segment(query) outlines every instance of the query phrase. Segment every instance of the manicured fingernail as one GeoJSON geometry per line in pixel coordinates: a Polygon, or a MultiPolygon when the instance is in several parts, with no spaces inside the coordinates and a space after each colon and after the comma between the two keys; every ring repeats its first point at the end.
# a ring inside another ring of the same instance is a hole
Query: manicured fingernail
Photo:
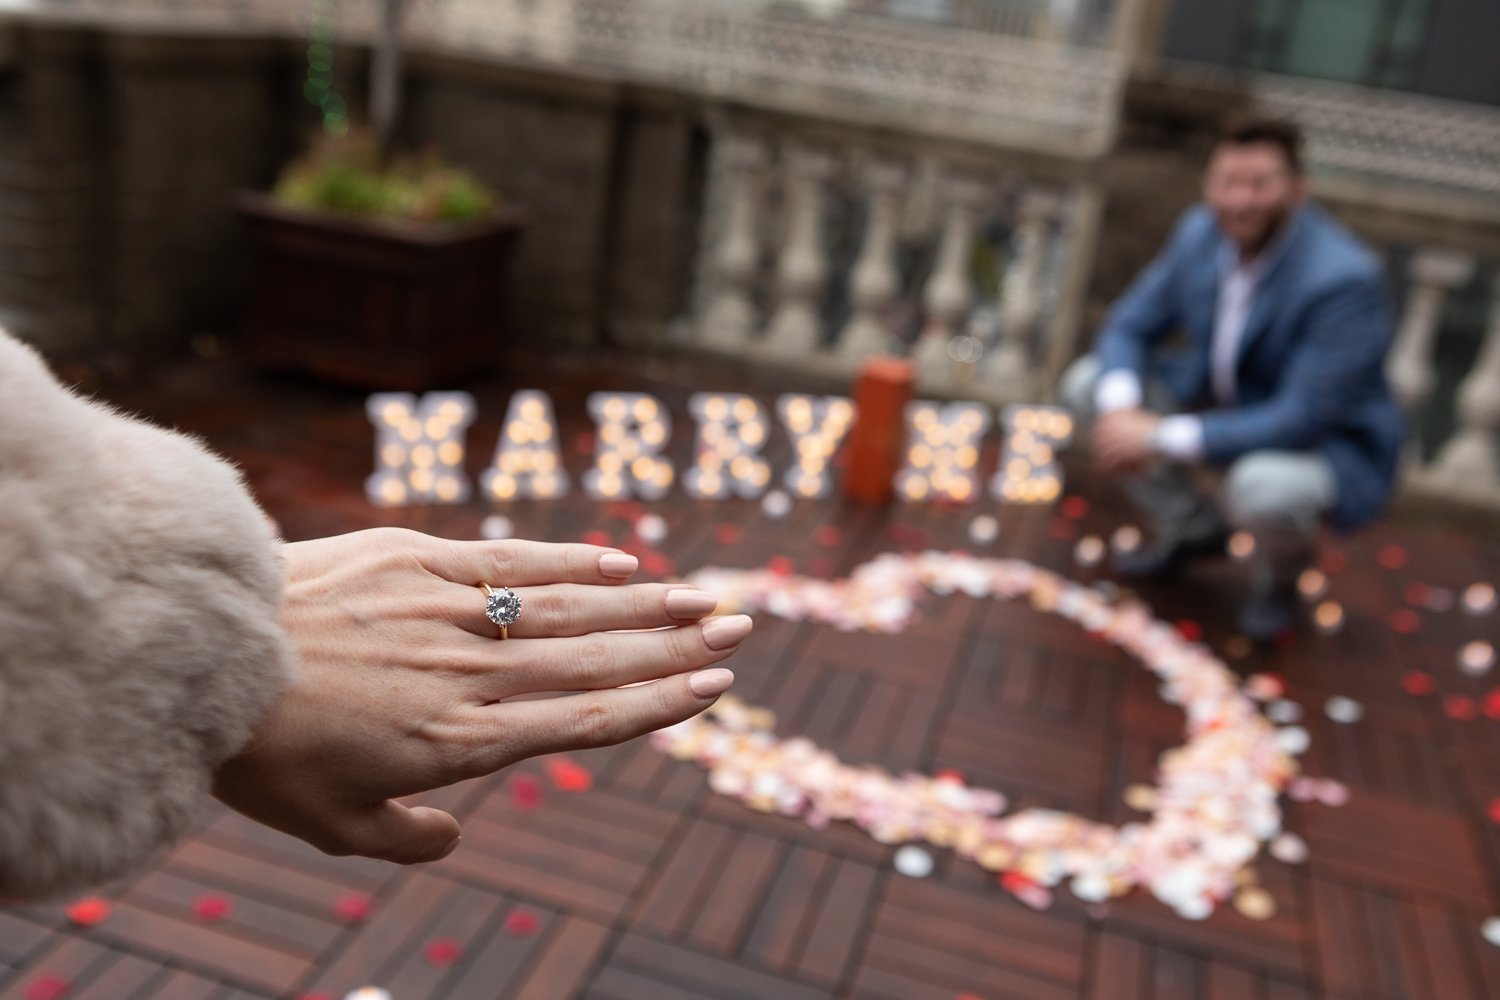
{"type": "Polygon", "coordinates": [[[670,590],[665,597],[665,610],[670,617],[682,619],[697,619],[713,611],[717,605],[717,598],[702,590],[681,588],[670,590]]]}
{"type": "Polygon", "coordinates": [[[440,860],[447,857],[455,851],[461,842],[461,837],[456,837],[451,843],[435,860],[440,860]]]}
{"type": "Polygon", "coordinates": [[[714,698],[726,691],[733,683],[734,677],[732,671],[724,668],[713,668],[695,672],[689,676],[689,686],[696,697],[703,699],[714,698]]]}
{"type": "Polygon", "coordinates": [[[729,648],[739,643],[751,632],[753,625],[752,619],[746,614],[712,618],[702,625],[704,642],[713,650],[723,650],[729,648]]]}
{"type": "Polygon", "coordinates": [[[639,565],[639,561],[636,557],[623,553],[607,553],[599,557],[598,566],[601,574],[614,578],[626,578],[634,574],[639,565]]]}

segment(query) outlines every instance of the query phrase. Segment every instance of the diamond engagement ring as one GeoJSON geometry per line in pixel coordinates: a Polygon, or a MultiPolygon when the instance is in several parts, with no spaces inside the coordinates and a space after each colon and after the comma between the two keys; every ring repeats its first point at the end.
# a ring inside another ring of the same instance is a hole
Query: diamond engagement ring
{"type": "Polygon", "coordinates": [[[493,589],[486,583],[481,582],[480,585],[486,597],[485,616],[500,628],[500,639],[508,638],[508,627],[516,622],[520,616],[522,601],[511,589],[504,587],[493,589]]]}

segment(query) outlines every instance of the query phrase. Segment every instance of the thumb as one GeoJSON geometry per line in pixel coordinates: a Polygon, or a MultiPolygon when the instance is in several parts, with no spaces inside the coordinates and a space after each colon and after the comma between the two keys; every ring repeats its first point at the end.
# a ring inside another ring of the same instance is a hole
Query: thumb
{"type": "Polygon", "coordinates": [[[457,820],[447,812],[429,807],[406,807],[392,800],[388,800],[373,808],[355,831],[350,845],[355,853],[400,864],[412,864],[435,861],[447,856],[457,846],[460,830],[457,820]]]}

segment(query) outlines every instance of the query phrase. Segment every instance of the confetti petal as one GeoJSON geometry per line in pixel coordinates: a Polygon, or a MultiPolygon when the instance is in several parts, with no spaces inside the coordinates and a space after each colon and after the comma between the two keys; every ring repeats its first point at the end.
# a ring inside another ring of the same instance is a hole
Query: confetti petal
{"type": "Polygon", "coordinates": [[[1407,693],[1416,696],[1429,696],[1435,691],[1435,681],[1431,674],[1413,670],[1402,674],[1401,685],[1407,693]]]}
{"type": "Polygon", "coordinates": [[[24,995],[27,1000],[59,1000],[66,996],[71,987],[70,981],[47,973],[27,983],[24,995]]]}
{"type": "Polygon", "coordinates": [[[991,543],[998,537],[1000,529],[998,521],[991,515],[978,515],[970,522],[967,532],[969,539],[976,544],[983,545],[991,543]]]}
{"type": "Polygon", "coordinates": [[[89,897],[78,901],[67,907],[65,913],[70,922],[79,927],[90,927],[95,926],[107,918],[112,910],[108,901],[99,897],[89,897]]]}
{"type": "Polygon", "coordinates": [[[1058,509],[1063,516],[1071,520],[1080,520],[1088,515],[1090,508],[1090,503],[1085,497],[1077,495],[1070,495],[1060,501],[1058,509]]]}
{"type": "Polygon", "coordinates": [[[1497,593],[1494,586],[1486,582],[1478,582],[1471,585],[1464,590],[1461,600],[1462,606],[1467,613],[1476,616],[1482,616],[1490,613],[1495,609],[1497,602],[1497,593]]]}
{"type": "Polygon", "coordinates": [[[773,520],[779,520],[787,516],[792,508],[792,500],[788,494],[780,490],[773,490],[766,493],[761,502],[761,508],[764,515],[773,520]]]}
{"type": "Polygon", "coordinates": [[[196,917],[204,922],[217,922],[226,919],[231,913],[233,909],[233,901],[225,896],[214,894],[206,894],[198,897],[193,904],[193,910],[196,917]]]}
{"type": "Polygon", "coordinates": [[[1408,635],[1416,633],[1421,628],[1421,619],[1417,612],[1409,608],[1399,608],[1390,614],[1389,621],[1391,629],[1399,634],[1408,635]]]}
{"type": "Polygon", "coordinates": [[[1249,919],[1259,921],[1269,920],[1275,915],[1276,905],[1273,897],[1263,889],[1253,887],[1240,890],[1234,897],[1234,904],[1237,911],[1249,919]]]}
{"type": "Polygon", "coordinates": [[[511,776],[507,784],[511,800],[520,810],[532,810],[541,806],[543,797],[543,789],[541,784],[535,777],[525,774],[516,774],[511,776]]]}
{"type": "Polygon", "coordinates": [[[462,946],[455,940],[447,938],[441,938],[429,942],[424,949],[424,957],[429,964],[435,967],[445,967],[451,965],[460,958],[463,952],[462,946]]]}
{"type": "Polygon", "coordinates": [[[488,515],[480,522],[480,537],[491,540],[499,540],[511,538],[514,532],[514,528],[511,519],[502,515],[488,515]]]}
{"type": "Polygon", "coordinates": [[[1491,671],[1495,662],[1495,649],[1491,643],[1481,640],[1476,640],[1468,643],[1460,650],[1458,660],[1461,671],[1471,676],[1480,676],[1491,671]]]}
{"type": "Polygon", "coordinates": [[[1409,559],[1409,552],[1399,544],[1391,543],[1383,546],[1377,552],[1376,560],[1381,567],[1392,571],[1397,570],[1405,566],[1409,559]]]}
{"type": "Polygon", "coordinates": [[[1299,864],[1305,862],[1310,854],[1309,849],[1304,839],[1294,833],[1284,833],[1271,842],[1269,850],[1273,857],[1288,864],[1299,864]]]}
{"type": "Polygon", "coordinates": [[[1140,529],[1132,525],[1125,525],[1118,528],[1111,536],[1111,547],[1116,553],[1125,554],[1136,551],[1140,546],[1142,539],[1140,529]]]}
{"type": "Polygon", "coordinates": [[[931,854],[916,845],[906,845],[897,850],[893,859],[894,866],[899,873],[910,878],[927,878],[934,869],[934,860],[931,854]]]}
{"type": "Polygon", "coordinates": [[[566,758],[551,758],[546,761],[545,768],[549,777],[558,789],[569,792],[587,792],[592,786],[592,774],[585,768],[566,758]]]}
{"type": "Polygon", "coordinates": [[[1330,720],[1342,724],[1351,724],[1358,721],[1363,717],[1364,711],[1363,705],[1356,700],[1343,696],[1335,696],[1329,698],[1325,703],[1325,713],[1330,720]]]}
{"type": "Polygon", "coordinates": [[[1074,559],[1082,567],[1093,567],[1101,563],[1106,553],[1106,547],[1103,539],[1094,535],[1089,535],[1079,539],[1074,548],[1074,559]]]}
{"type": "Polygon", "coordinates": [[[523,937],[535,934],[540,926],[539,918],[529,910],[518,908],[510,912],[506,917],[503,923],[503,929],[506,934],[515,937],[523,937]]]}
{"type": "Polygon", "coordinates": [[[1481,934],[1488,943],[1500,947],[1500,917],[1490,917],[1485,920],[1481,926],[1481,934]]]}
{"type": "Polygon", "coordinates": [[[370,897],[356,894],[341,896],[334,904],[334,910],[337,916],[346,923],[358,923],[368,918],[372,908],[370,897]]]}
{"type": "Polygon", "coordinates": [[[666,538],[668,527],[665,519],[658,514],[645,514],[635,521],[635,531],[638,537],[649,544],[656,545],[666,538]]]}
{"type": "Polygon", "coordinates": [[[1479,707],[1474,699],[1466,695],[1449,695],[1443,699],[1443,711],[1451,718],[1457,721],[1471,721],[1479,715],[1479,707]]]}
{"type": "Polygon", "coordinates": [[[1305,599],[1310,601],[1322,598],[1328,590],[1328,582],[1327,577],[1321,570],[1309,568],[1300,574],[1297,585],[1300,595],[1305,599]]]}

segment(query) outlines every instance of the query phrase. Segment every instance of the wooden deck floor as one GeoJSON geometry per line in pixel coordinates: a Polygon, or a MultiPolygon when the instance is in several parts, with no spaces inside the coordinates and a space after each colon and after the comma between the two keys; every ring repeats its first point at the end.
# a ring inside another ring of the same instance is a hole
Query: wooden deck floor
{"type": "MultiPolygon", "coordinates": [[[[219,810],[157,866],[103,891],[109,915],[90,929],[70,926],[61,905],[0,913],[0,999],[335,997],[370,983],[403,1000],[423,998],[800,998],[1102,1000],[1500,997],[1500,949],[1481,937],[1482,922],[1500,908],[1500,722],[1482,711],[1500,676],[1464,677],[1454,658],[1469,639],[1500,640],[1500,617],[1418,609],[1415,633],[1393,632],[1389,615],[1419,598],[1410,583],[1452,590],[1500,576],[1494,543],[1435,525],[1388,524],[1339,543],[1331,593],[1349,612],[1345,631],[1230,660],[1237,671],[1281,673],[1312,737],[1304,768],[1348,784],[1346,806],[1285,802],[1286,824],[1311,846],[1303,865],[1259,857],[1254,866],[1278,905],[1274,918],[1254,922],[1227,906],[1203,922],[1186,921],[1144,893],[1089,907],[1062,890],[1044,912],[1025,907],[977,866],[938,849],[932,877],[912,880],[893,871],[892,851],[847,825],[816,831],[797,820],[754,813],[710,791],[699,767],[670,760],[643,741],[570,757],[594,776],[587,792],[558,791],[541,760],[431,796],[465,822],[463,847],[444,862],[414,870],[326,855],[219,810]],[[1358,699],[1365,717],[1348,725],[1330,721],[1322,706],[1334,694],[1358,699]],[[1431,674],[1436,693],[1414,697],[1400,681],[1412,669],[1431,674]],[[1392,543],[1410,556],[1398,570],[1383,567],[1377,556],[1392,543]],[[534,809],[515,789],[519,774],[541,791],[534,809]]],[[[763,616],[733,665],[742,697],[776,709],[782,734],[803,733],[849,760],[923,771],[952,768],[1024,805],[1046,805],[1117,823],[1133,815],[1120,799],[1125,786],[1151,781],[1156,755],[1182,740],[1182,713],[1159,702],[1154,679],[1119,651],[1021,605],[954,597],[932,600],[904,635],[852,635],[763,616]]],[[[483,504],[428,512],[377,512],[361,495],[373,441],[359,395],[248,374],[231,362],[192,362],[111,393],[126,403],[204,435],[238,460],[291,539],[397,522],[456,537],[478,537],[483,504]]],[[[782,522],[765,521],[755,503],[700,504],[675,495],[649,508],[667,514],[670,531],[643,573],[790,559],[798,572],[841,575],[876,554],[912,543],[1026,558],[1084,579],[1105,575],[1073,565],[1071,533],[1106,533],[1127,518],[1116,498],[1079,477],[1073,486],[1093,502],[1079,523],[1045,510],[980,508],[1001,517],[1000,539],[979,549],[964,534],[973,511],[804,504],[782,522]]],[[[683,399],[701,385],[775,394],[731,371],[647,362],[596,367],[533,360],[523,376],[475,384],[482,417],[469,434],[472,466],[488,459],[511,388],[544,387],[553,393],[569,445],[583,426],[585,392],[601,387],[655,390],[683,417],[673,447],[681,462],[691,441],[683,399]]],[[[1224,560],[1147,594],[1162,618],[1197,620],[1215,649],[1225,651],[1242,573],[1224,560]]],[[[592,532],[632,545],[631,510],[574,499],[507,510],[520,535],[561,541],[592,532]]],[[[587,460],[569,449],[574,478],[587,460]]]]}

